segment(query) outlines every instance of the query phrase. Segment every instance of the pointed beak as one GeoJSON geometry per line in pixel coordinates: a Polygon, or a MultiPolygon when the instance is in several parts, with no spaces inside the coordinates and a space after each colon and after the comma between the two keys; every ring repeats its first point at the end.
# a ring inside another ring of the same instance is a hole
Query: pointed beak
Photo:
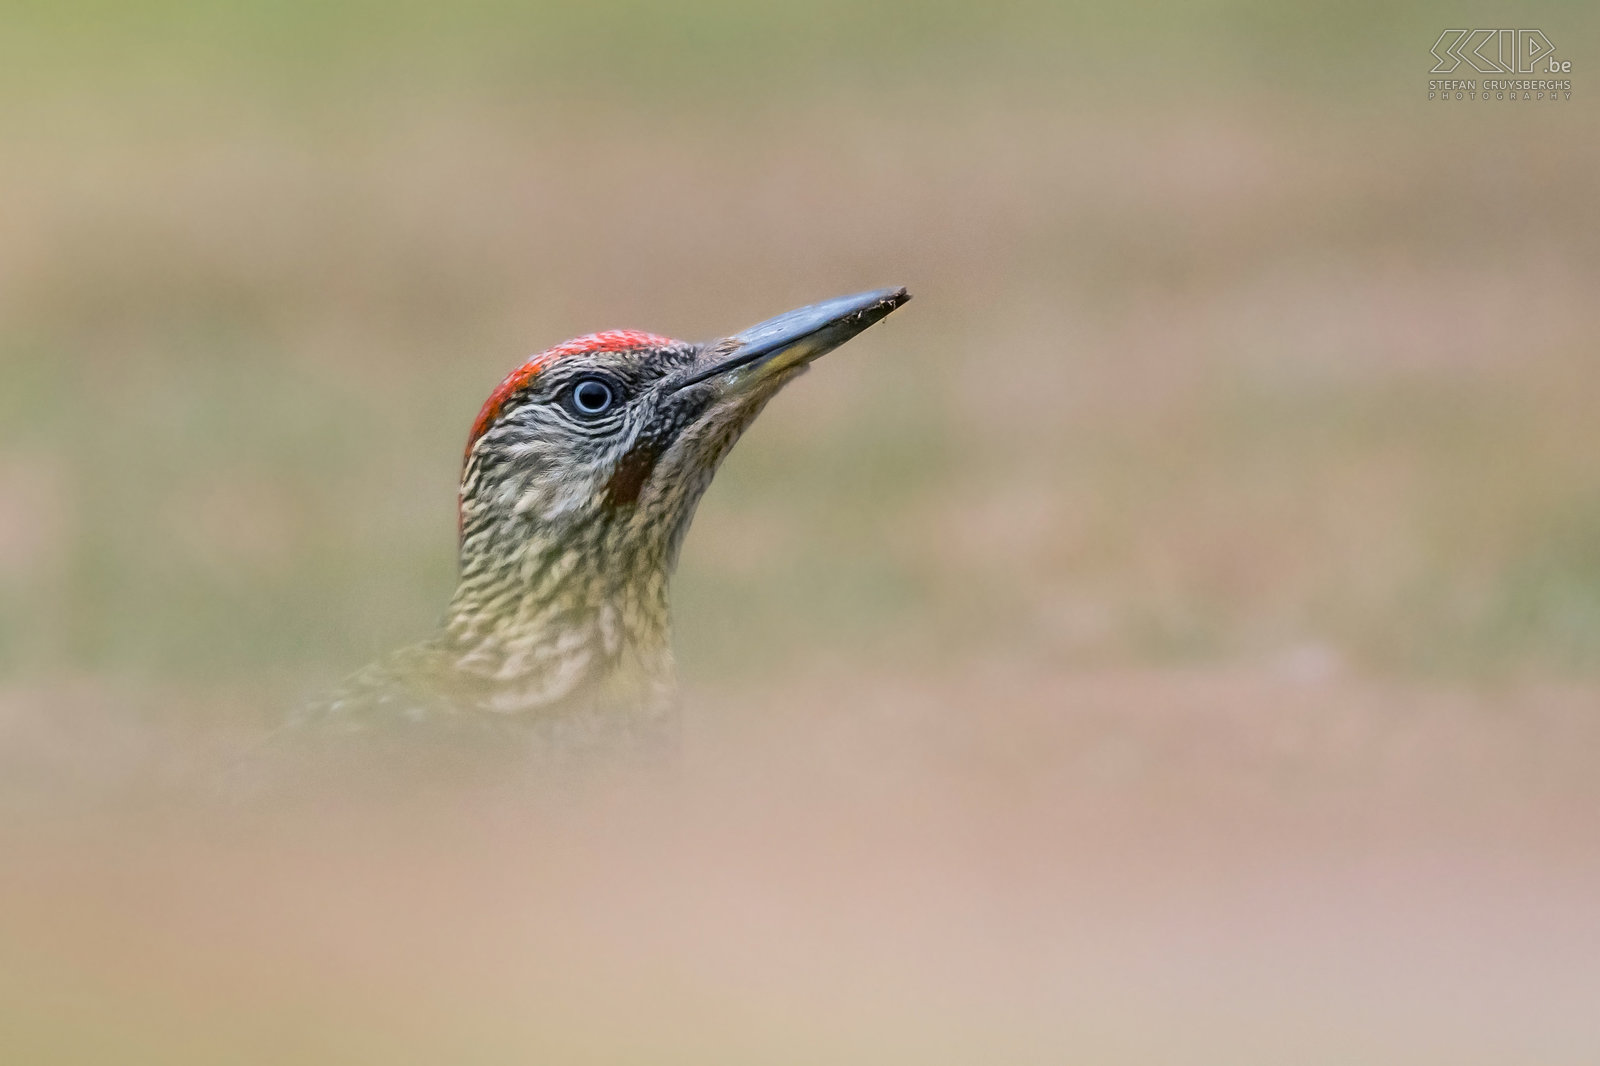
{"type": "Polygon", "coordinates": [[[716,378],[725,394],[741,391],[804,364],[837,347],[880,320],[911,299],[904,287],[878,290],[838,298],[790,311],[705,347],[700,363],[675,388],[683,388],[716,378]]]}

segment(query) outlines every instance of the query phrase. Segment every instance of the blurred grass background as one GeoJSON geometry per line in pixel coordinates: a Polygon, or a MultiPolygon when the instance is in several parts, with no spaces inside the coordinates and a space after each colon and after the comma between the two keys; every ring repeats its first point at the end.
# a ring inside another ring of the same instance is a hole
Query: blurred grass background
{"type": "MultiPolygon", "coordinates": [[[[865,286],[907,283],[919,299],[905,315],[808,376],[766,414],[714,486],[688,545],[677,590],[685,674],[702,682],[999,660],[1030,667],[1312,664],[1403,676],[1592,678],[1600,665],[1600,341],[1597,114],[1581,77],[1571,102],[1443,105],[1425,100],[1428,50],[1442,27],[1493,21],[1488,5],[1063,4],[755,3],[49,3],[8,0],[0,56],[0,671],[28,682],[77,677],[309,688],[429,629],[453,583],[453,487],[463,432],[488,388],[526,353],[595,327],[636,326],[693,338],[722,334],[789,306],[865,286]]],[[[1600,15],[1579,4],[1521,9],[1581,70],[1600,15]]]]}
{"type": "Polygon", "coordinates": [[[1600,122],[1592,82],[1600,7],[1572,4],[983,3],[291,2],[0,2],[0,1057],[8,1062],[1183,1063],[1593,1063],[1597,1058],[1600,615],[1600,122]],[[266,814],[189,800],[191,785],[292,700],[431,628],[453,584],[459,449],[483,395],[528,352],[612,325],[710,338],[812,299],[905,283],[916,301],[786,390],[741,442],[701,506],[675,590],[690,719],[681,776],[556,784],[540,795],[322,796],[266,814]],[[1574,69],[1570,102],[1428,102],[1429,48],[1446,26],[1540,26],[1574,69]]]}

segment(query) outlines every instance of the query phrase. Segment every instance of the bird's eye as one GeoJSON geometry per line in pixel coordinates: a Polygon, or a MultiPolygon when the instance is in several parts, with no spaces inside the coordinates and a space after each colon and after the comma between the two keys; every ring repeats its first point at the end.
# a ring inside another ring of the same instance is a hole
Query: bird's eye
{"type": "Polygon", "coordinates": [[[586,417],[593,417],[603,414],[612,408],[616,401],[616,392],[610,384],[598,378],[587,378],[576,383],[571,390],[569,408],[576,414],[586,417]]]}

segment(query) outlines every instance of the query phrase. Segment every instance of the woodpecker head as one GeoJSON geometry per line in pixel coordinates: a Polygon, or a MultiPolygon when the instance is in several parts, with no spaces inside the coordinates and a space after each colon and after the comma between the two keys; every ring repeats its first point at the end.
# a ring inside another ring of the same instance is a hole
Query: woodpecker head
{"type": "MultiPolygon", "coordinates": [[[[533,611],[523,597],[548,598],[560,588],[574,610],[634,591],[665,608],[665,582],[699,499],[731,447],[769,399],[813,360],[880,320],[909,299],[905,289],[887,289],[840,298],[790,312],[722,340],[692,344],[638,331],[609,331],[581,337],[535,355],[507,376],[484,404],[468,440],[460,492],[461,580],[456,606],[480,614],[533,611]]],[[[481,631],[481,616],[469,628],[481,631]]]]}

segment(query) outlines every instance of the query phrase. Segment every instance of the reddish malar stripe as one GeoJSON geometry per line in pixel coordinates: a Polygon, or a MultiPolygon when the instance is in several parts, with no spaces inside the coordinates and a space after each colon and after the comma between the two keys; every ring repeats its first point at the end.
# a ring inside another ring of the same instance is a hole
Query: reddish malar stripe
{"type": "Polygon", "coordinates": [[[668,338],[638,330],[608,330],[575,338],[533,356],[509,374],[494,390],[481,409],[474,423],[466,448],[466,454],[470,455],[472,448],[499,416],[510,397],[530,383],[538,373],[555,360],[570,355],[599,352],[618,352],[641,348],[666,346],[676,343],[668,338]]]}

